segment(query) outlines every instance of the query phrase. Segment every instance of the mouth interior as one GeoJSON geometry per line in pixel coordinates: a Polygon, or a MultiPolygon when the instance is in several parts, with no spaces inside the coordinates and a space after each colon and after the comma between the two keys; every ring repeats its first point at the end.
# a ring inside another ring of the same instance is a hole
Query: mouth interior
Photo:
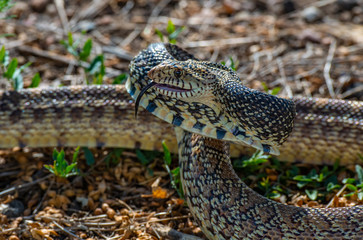
{"type": "Polygon", "coordinates": [[[147,90],[153,87],[158,87],[156,88],[162,89],[167,91],[180,92],[186,92],[193,91],[190,89],[184,89],[176,86],[165,84],[159,84],[155,82],[152,81],[142,89],[141,90],[135,102],[135,117],[137,117],[138,110],[139,104],[143,95],[145,94],[147,90]]]}
{"type": "Polygon", "coordinates": [[[168,91],[179,92],[187,92],[192,90],[190,89],[186,89],[171,85],[165,84],[155,84],[155,87],[168,91]]]}

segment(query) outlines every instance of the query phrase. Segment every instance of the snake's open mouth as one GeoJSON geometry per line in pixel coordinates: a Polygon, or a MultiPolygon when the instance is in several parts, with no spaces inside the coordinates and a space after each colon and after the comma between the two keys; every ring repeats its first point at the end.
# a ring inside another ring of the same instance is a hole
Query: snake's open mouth
{"type": "Polygon", "coordinates": [[[163,84],[155,84],[157,85],[153,85],[157,88],[158,88],[162,90],[176,92],[187,92],[192,90],[190,89],[186,89],[178,87],[173,85],[163,84]]]}
{"type": "Polygon", "coordinates": [[[137,114],[140,101],[142,97],[146,92],[149,89],[153,87],[155,87],[159,89],[159,92],[161,89],[161,91],[164,95],[166,90],[168,92],[183,93],[190,92],[193,90],[191,89],[186,89],[182,88],[172,85],[156,83],[157,82],[152,81],[142,89],[141,90],[135,102],[135,117],[137,117],[137,114]]]}

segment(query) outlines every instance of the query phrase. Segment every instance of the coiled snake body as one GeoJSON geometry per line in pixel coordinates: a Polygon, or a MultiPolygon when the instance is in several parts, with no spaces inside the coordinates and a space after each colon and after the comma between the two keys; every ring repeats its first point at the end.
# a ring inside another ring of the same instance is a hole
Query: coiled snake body
{"type": "MultiPolygon", "coordinates": [[[[221,140],[241,141],[267,152],[278,153],[277,146],[285,141],[292,128],[292,122],[295,115],[295,106],[292,101],[281,99],[243,87],[234,72],[219,64],[199,61],[181,49],[172,45],[154,44],[134,58],[130,65],[130,77],[126,87],[133,98],[153,114],[177,126],[176,131],[177,135],[182,183],[188,205],[203,231],[209,239],[321,239],[328,238],[361,239],[363,235],[363,206],[349,208],[327,209],[301,208],[280,204],[262,197],[251,190],[237,177],[232,168],[229,157],[229,145],[221,140]]],[[[362,106],[358,110],[347,113],[362,118],[362,106]]],[[[345,117],[336,112],[335,119],[343,117],[346,122],[353,121],[354,117],[345,117]]],[[[310,115],[319,111],[312,107],[310,115]]],[[[330,107],[325,105],[322,112],[327,111],[330,107]]],[[[361,150],[360,142],[354,145],[361,150]]],[[[326,121],[334,121],[334,117],[326,121]]],[[[362,126],[357,126],[360,132],[362,126]]]]}
{"type": "MultiPolygon", "coordinates": [[[[281,159],[298,161],[307,160],[317,163],[333,163],[337,157],[344,164],[359,162],[358,154],[363,152],[363,102],[300,98],[292,102],[265,95],[240,86],[236,75],[227,68],[218,64],[198,61],[191,55],[176,46],[167,44],[153,44],[136,56],[130,65],[130,77],[125,87],[131,96],[149,111],[163,119],[180,127],[176,129],[183,187],[191,212],[208,238],[213,239],[363,239],[363,208],[359,206],[348,208],[326,209],[300,208],[283,205],[267,199],[255,193],[238,178],[231,167],[229,145],[225,140],[233,142],[244,142],[267,152],[278,153],[278,147],[287,137],[291,129],[295,104],[297,113],[292,134],[280,148],[281,159]],[[217,100],[214,96],[216,87],[223,95],[232,97],[217,100]],[[233,79],[216,86],[216,80],[233,79]],[[235,100],[246,100],[243,105],[235,100]]],[[[161,138],[173,143],[172,127],[142,111],[138,112],[138,121],[134,120],[134,106],[124,86],[85,86],[4,92],[0,95],[0,147],[27,146],[101,146],[138,148],[161,150],[161,138]]],[[[247,147],[234,146],[231,155],[237,155],[247,147]]]]}

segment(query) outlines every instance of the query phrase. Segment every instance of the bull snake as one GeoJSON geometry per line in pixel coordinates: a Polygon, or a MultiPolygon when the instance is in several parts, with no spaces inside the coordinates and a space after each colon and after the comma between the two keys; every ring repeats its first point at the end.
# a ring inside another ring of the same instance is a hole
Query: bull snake
{"type": "MultiPolygon", "coordinates": [[[[133,59],[130,65],[130,77],[126,85],[131,96],[136,99],[136,109],[139,104],[155,115],[176,126],[176,131],[183,189],[191,212],[205,234],[210,239],[361,239],[363,235],[363,206],[333,209],[300,208],[281,204],[258,195],[242,182],[234,172],[229,159],[229,144],[223,141],[240,141],[267,152],[279,154],[277,147],[284,142],[292,129],[292,124],[295,113],[294,101],[282,99],[243,87],[234,72],[221,64],[200,61],[174,45],[152,44],[133,59]]],[[[355,122],[357,116],[359,122],[351,132],[362,132],[362,103],[351,103],[359,108],[345,116],[340,115],[343,103],[336,102],[338,109],[331,118],[324,118],[325,123],[334,122],[336,130],[347,122],[355,122]],[[338,126],[339,119],[343,124],[338,126]]],[[[359,135],[353,135],[352,144],[348,144],[362,153],[362,148],[359,135]]],[[[312,100],[309,110],[310,114],[319,113],[318,102],[323,100],[312,100]]],[[[326,105],[319,112],[328,112],[331,106],[326,105]]],[[[328,124],[324,125],[321,130],[328,130],[328,124]]],[[[312,114],[306,118],[315,120],[312,114]]],[[[339,147],[340,152],[347,150],[339,147]]],[[[306,104],[297,108],[310,106],[306,104]]],[[[330,135],[326,135],[328,143],[330,135]]],[[[310,136],[317,133],[309,132],[310,136]]]]}
{"type": "MultiPolygon", "coordinates": [[[[207,104],[208,109],[194,108],[194,115],[190,116],[186,113],[182,113],[176,118],[166,110],[162,110],[165,104],[176,107],[174,97],[164,96],[161,91],[156,94],[157,87],[153,87],[145,92],[139,103],[148,110],[158,114],[166,120],[182,127],[196,128],[202,136],[176,128],[183,186],[191,212],[209,239],[260,239],[264,238],[287,239],[310,238],[361,239],[363,235],[363,208],[359,206],[350,208],[328,209],[308,209],[282,205],[264,198],[255,193],[240,181],[231,168],[228,155],[238,156],[242,151],[252,151],[244,146],[233,144],[230,152],[226,140],[233,142],[243,141],[258,148],[277,153],[279,144],[285,140],[290,129],[288,120],[284,128],[280,143],[269,142],[269,137],[257,134],[253,127],[244,133],[242,139],[235,139],[233,135],[245,129],[238,127],[235,132],[229,130],[232,125],[214,118],[215,122],[210,126],[207,118],[196,125],[196,118],[203,118],[206,114],[213,118],[216,106],[212,103],[207,104]],[[221,140],[208,138],[212,136],[221,140]],[[260,137],[265,141],[259,142],[260,137]],[[213,124],[217,124],[217,131],[213,124]]],[[[174,45],[164,44],[154,44],[136,56],[130,65],[130,76],[126,86],[77,86],[2,92],[0,98],[0,147],[5,148],[17,146],[41,147],[50,146],[100,146],[138,148],[153,150],[161,150],[161,140],[165,138],[174,151],[177,150],[171,125],[151,116],[143,109],[138,114],[138,121],[134,119],[134,105],[128,93],[135,99],[150,81],[148,74],[159,72],[151,69],[162,64],[167,65],[176,60],[179,62],[200,63],[215,69],[225,76],[234,75],[230,70],[218,64],[200,62],[191,55],[174,45]]],[[[279,148],[282,160],[297,161],[308,161],[321,164],[330,163],[340,157],[342,165],[359,162],[358,154],[363,152],[363,102],[306,98],[294,98],[297,112],[292,133],[288,140],[279,148]]],[[[178,104],[190,105],[178,100],[178,104]]]]}

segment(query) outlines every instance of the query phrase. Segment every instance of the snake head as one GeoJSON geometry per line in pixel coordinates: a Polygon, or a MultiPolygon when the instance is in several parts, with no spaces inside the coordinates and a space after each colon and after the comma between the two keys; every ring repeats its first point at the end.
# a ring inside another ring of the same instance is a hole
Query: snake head
{"type": "Polygon", "coordinates": [[[203,66],[203,62],[195,60],[180,61],[171,59],[163,62],[153,68],[148,72],[148,77],[157,84],[153,85],[158,93],[169,97],[181,99],[189,102],[204,99],[210,97],[212,98],[212,92],[217,82],[215,75],[212,68],[207,68],[203,66]]]}
{"type": "Polygon", "coordinates": [[[295,106],[292,101],[280,98],[250,89],[242,85],[241,81],[233,70],[221,64],[201,61],[194,58],[189,54],[176,46],[158,43],[150,45],[132,60],[130,66],[130,77],[125,85],[129,93],[136,101],[136,107],[140,105],[156,116],[174,125],[191,132],[218,139],[236,142],[242,142],[268,153],[279,155],[278,147],[286,140],[292,129],[293,121],[295,115],[295,106]]]}

